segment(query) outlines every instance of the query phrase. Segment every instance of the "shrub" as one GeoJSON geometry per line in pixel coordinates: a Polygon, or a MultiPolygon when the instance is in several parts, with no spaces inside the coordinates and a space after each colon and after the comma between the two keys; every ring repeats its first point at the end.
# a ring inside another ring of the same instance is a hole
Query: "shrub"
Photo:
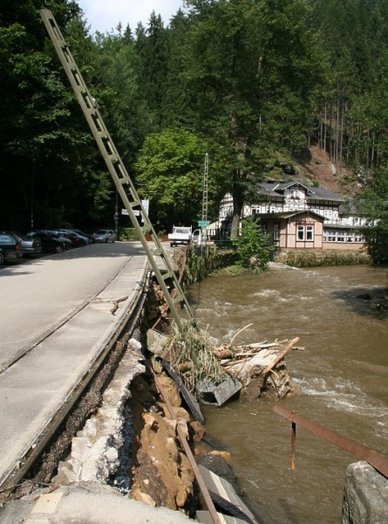
{"type": "Polygon", "coordinates": [[[122,240],[139,240],[136,230],[133,228],[127,227],[129,228],[120,228],[119,233],[119,238],[122,240]]]}
{"type": "Polygon", "coordinates": [[[259,222],[258,222],[252,217],[250,217],[243,222],[241,235],[235,242],[241,265],[254,271],[262,270],[266,269],[273,254],[273,248],[270,244],[269,238],[267,234],[263,232],[259,222]]]}

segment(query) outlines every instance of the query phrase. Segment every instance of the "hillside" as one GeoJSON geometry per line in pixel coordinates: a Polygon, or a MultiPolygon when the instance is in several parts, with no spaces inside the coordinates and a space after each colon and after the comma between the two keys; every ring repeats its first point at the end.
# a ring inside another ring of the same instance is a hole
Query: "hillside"
{"type": "Polygon", "coordinates": [[[296,164],[297,175],[297,179],[309,185],[316,185],[325,189],[329,190],[346,197],[354,196],[360,189],[357,184],[349,182],[351,173],[345,168],[335,167],[330,158],[329,154],[317,146],[310,146],[311,158],[309,162],[302,164],[296,164]]]}

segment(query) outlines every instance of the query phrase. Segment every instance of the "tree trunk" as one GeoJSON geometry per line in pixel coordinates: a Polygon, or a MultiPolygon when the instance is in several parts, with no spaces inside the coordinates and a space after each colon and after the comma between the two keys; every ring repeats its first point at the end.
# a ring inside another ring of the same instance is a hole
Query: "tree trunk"
{"type": "Polygon", "coordinates": [[[237,239],[239,234],[240,218],[241,209],[236,209],[235,205],[234,207],[232,220],[231,231],[231,240],[235,240],[237,239]]]}
{"type": "Polygon", "coordinates": [[[232,193],[233,203],[233,212],[231,230],[231,239],[234,240],[238,239],[240,223],[240,218],[242,213],[244,201],[244,197],[239,183],[241,175],[238,169],[234,175],[237,179],[237,183],[235,183],[232,193]]]}

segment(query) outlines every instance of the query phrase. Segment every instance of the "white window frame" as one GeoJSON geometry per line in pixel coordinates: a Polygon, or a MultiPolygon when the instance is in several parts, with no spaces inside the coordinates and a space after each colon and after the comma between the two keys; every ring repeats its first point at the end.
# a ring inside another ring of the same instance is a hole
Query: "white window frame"
{"type": "Polygon", "coordinates": [[[297,241],[300,242],[313,242],[314,240],[314,225],[310,224],[297,224],[297,241]]]}

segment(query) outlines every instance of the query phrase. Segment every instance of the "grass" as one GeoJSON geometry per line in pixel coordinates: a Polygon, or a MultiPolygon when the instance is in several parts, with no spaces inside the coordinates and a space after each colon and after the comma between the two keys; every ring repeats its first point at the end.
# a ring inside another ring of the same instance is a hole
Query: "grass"
{"type": "Polygon", "coordinates": [[[185,385],[191,392],[195,394],[198,382],[206,378],[212,380],[217,384],[223,381],[227,376],[225,372],[213,352],[214,346],[209,335],[206,331],[196,329],[189,323],[185,323],[181,332],[176,327],[173,332],[168,338],[165,345],[168,350],[167,358],[174,369],[181,377],[185,385]]]}
{"type": "Polygon", "coordinates": [[[365,252],[361,251],[318,251],[296,250],[290,250],[286,251],[281,251],[275,258],[275,262],[283,263],[295,267],[308,267],[331,266],[349,265],[370,264],[371,260],[369,255],[365,252]]]}

